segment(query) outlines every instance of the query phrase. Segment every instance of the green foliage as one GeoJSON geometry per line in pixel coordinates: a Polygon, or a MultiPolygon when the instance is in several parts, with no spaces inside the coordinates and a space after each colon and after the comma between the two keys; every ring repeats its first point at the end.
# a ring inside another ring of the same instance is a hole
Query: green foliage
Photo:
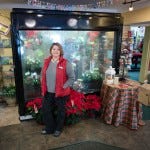
{"type": "Polygon", "coordinates": [[[94,71],[90,72],[92,71],[86,71],[82,76],[83,82],[89,82],[94,80],[98,80],[97,81],[102,79],[102,78],[98,70],[98,69],[95,68],[94,71]]]}
{"type": "Polygon", "coordinates": [[[65,121],[65,125],[72,125],[77,123],[81,120],[81,116],[77,114],[72,114],[68,116],[67,116],[65,121]]]}
{"type": "Polygon", "coordinates": [[[3,96],[8,97],[15,97],[16,93],[16,89],[14,85],[10,84],[9,86],[5,86],[2,88],[3,96]]]}
{"type": "Polygon", "coordinates": [[[35,87],[35,88],[40,86],[40,79],[35,79],[29,78],[25,76],[24,81],[25,86],[34,87],[35,87]]]}
{"type": "Polygon", "coordinates": [[[40,110],[39,108],[38,113],[33,113],[32,115],[34,119],[35,119],[37,123],[42,124],[43,124],[43,116],[41,108],[40,110]]]}
{"type": "Polygon", "coordinates": [[[38,57],[36,58],[29,56],[28,55],[25,61],[26,70],[31,71],[35,71],[39,72],[41,70],[41,66],[42,62],[41,61],[38,57]]]}

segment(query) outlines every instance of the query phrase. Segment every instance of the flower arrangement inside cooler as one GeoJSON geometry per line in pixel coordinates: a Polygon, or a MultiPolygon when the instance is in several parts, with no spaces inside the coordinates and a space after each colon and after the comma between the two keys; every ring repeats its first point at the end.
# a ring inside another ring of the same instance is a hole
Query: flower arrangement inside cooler
{"type": "MultiPolygon", "coordinates": [[[[78,122],[82,119],[94,117],[100,117],[101,107],[101,101],[100,97],[95,94],[91,94],[85,95],[82,93],[78,92],[74,90],[71,90],[70,98],[69,99],[66,104],[66,117],[65,124],[67,125],[74,124],[78,122]]],[[[41,124],[43,123],[42,120],[42,110],[41,112],[42,104],[42,98],[36,98],[32,100],[27,102],[26,105],[27,110],[27,114],[31,114],[36,121],[41,124]]],[[[55,113],[57,113],[56,111],[55,113]]]]}
{"type": "Polygon", "coordinates": [[[41,70],[41,66],[42,62],[41,61],[38,57],[36,58],[29,56],[28,55],[25,61],[26,71],[40,73],[41,70]]]}
{"type": "Polygon", "coordinates": [[[68,59],[71,63],[74,69],[76,79],[75,80],[74,89],[81,92],[86,93],[98,92],[101,86],[104,74],[103,69],[99,66],[107,67],[108,63],[112,63],[112,58],[113,44],[114,32],[96,31],[67,31],[45,30],[20,30],[19,33],[22,41],[22,58],[21,62],[22,66],[22,72],[24,83],[23,81],[25,99],[32,99],[40,96],[40,74],[43,61],[49,54],[49,49],[51,44],[56,41],[61,43],[63,47],[64,53],[64,57],[68,59]],[[108,58],[108,62],[104,61],[108,58]]]}

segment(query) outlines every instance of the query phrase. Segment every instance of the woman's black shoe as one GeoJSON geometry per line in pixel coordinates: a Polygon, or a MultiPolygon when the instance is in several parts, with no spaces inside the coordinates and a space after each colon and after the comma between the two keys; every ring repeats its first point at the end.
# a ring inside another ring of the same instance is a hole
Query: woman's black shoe
{"type": "Polygon", "coordinates": [[[53,132],[47,132],[44,128],[41,132],[41,134],[45,135],[48,134],[53,134],[53,132]]]}
{"type": "Polygon", "coordinates": [[[55,137],[59,137],[61,133],[61,131],[55,131],[53,135],[55,137]]]}

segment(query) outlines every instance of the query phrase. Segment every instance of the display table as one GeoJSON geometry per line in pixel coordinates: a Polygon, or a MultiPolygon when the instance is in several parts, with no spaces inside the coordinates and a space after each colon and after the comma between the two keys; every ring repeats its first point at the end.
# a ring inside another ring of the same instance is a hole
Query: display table
{"type": "Polygon", "coordinates": [[[104,82],[106,81],[103,82],[101,90],[102,105],[103,109],[102,113],[102,117],[107,124],[112,124],[116,126],[118,126],[121,124],[122,124],[130,128],[131,129],[138,129],[138,123],[142,118],[142,110],[138,101],[138,92],[140,85],[138,82],[131,80],[125,80],[127,81],[117,84],[119,85],[112,85],[114,84],[109,85],[104,82]]]}

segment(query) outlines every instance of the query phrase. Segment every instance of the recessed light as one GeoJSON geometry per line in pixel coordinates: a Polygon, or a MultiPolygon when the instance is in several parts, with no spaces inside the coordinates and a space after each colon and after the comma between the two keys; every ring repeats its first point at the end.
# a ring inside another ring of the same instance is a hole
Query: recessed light
{"type": "Polygon", "coordinates": [[[69,26],[72,27],[76,26],[78,21],[76,21],[78,20],[74,18],[70,18],[67,23],[68,23],[69,26]]]}
{"type": "Polygon", "coordinates": [[[30,28],[34,27],[36,25],[36,21],[33,19],[26,19],[25,21],[25,25],[30,28]]]}
{"type": "Polygon", "coordinates": [[[43,15],[41,14],[37,14],[38,17],[43,17],[43,15]]]}
{"type": "Polygon", "coordinates": [[[33,13],[33,10],[27,10],[27,13],[33,13]]]}

